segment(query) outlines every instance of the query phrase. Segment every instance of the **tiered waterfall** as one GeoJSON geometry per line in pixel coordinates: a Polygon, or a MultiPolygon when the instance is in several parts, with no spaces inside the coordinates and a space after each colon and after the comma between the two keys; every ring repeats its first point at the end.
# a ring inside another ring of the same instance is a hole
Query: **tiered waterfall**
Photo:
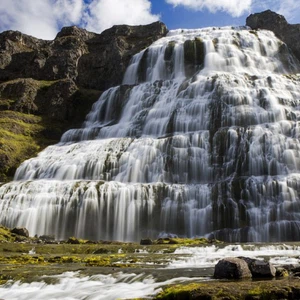
{"type": "Polygon", "coordinates": [[[269,31],[253,31],[246,28],[206,28],[198,30],[176,30],[133,57],[124,77],[123,85],[107,90],[93,106],[81,129],[72,129],[64,134],[59,144],[47,148],[35,158],[25,161],[17,170],[14,181],[0,187],[0,223],[9,227],[24,226],[29,229],[31,235],[54,234],[58,240],[73,236],[89,239],[136,241],[144,237],[154,238],[171,235],[192,237],[203,236],[234,242],[255,241],[283,241],[300,239],[300,78],[297,74],[300,68],[286,46],[269,31]]]}

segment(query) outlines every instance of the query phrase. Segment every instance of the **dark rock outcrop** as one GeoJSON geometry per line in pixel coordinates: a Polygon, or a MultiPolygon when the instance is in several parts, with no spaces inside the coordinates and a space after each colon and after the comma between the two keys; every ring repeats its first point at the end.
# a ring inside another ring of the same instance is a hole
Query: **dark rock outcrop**
{"type": "Polygon", "coordinates": [[[269,262],[264,261],[250,258],[246,257],[238,257],[243,260],[247,263],[247,264],[251,272],[253,278],[271,278],[276,276],[276,268],[269,262]]]}
{"type": "Polygon", "coordinates": [[[251,14],[246,20],[246,25],[254,29],[264,29],[273,31],[277,37],[283,41],[292,51],[296,57],[300,60],[300,24],[289,24],[283,16],[276,13],[270,10],[265,11],[260,13],[251,14]]]}
{"type": "Polygon", "coordinates": [[[141,239],[140,241],[140,245],[152,245],[153,243],[153,241],[149,238],[144,238],[146,239],[141,239]]]}
{"type": "Polygon", "coordinates": [[[234,279],[251,278],[252,276],[247,263],[244,260],[239,258],[229,257],[230,258],[225,258],[219,261],[215,267],[214,273],[214,277],[220,279],[234,279]]]}
{"type": "Polygon", "coordinates": [[[0,34],[0,81],[5,81],[20,78],[32,78],[38,80],[57,80],[66,78],[71,79],[80,87],[100,90],[104,90],[121,82],[123,75],[130,60],[133,55],[150,45],[157,39],[166,35],[167,29],[163,23],[156,22],[151,24],[142,26],[132,26],[124,25],[114,26],[100,34],[92,33],[74,26],[70,27],[66,27],[61,30],[53,41],[44,41],[21,33],[16,31],[6,31],[0,34]]]}
{"type": "Polygon", "coordinates": [[[29,237],[29,232],[26,228],[22,227],[16,227],[12,229],[11,232],[12,233],[25,237],[29,237]]]}
{"type": "Polygon", "coordinates": [[[156,22],[152,24],[144,26],[129,26],[125,25],[113,27],[104,31],[101,35],[95,35],[95,37],[87,41],[88,52],[81,57],[78,63],[78,77],[77,79],[78,85],[88,88],[99,88],[103,90],[108,88],[121,82],[126,69],[132,56],[150,45],[156,40],[166,35],[167,31],[166,26],[160,22],[156,22]]]}
{"type": "Polygon", "coordinates": [[[0,182],[10,179],[21,162],[35,155],[43,148],[50,144],[56,143],[64,131],[70,128],[80,126],[92,105],[107,88],[120,84],[128,64],[132,56],[142,50],[167,33],[167,28],[163,23],[157,22],[143,26],[115,26],[100,34],[92,33],[74,26],[62,28],[53,41],[40,40],[17,31],[7,31],[0,33],[0,176],[0,182]]]}

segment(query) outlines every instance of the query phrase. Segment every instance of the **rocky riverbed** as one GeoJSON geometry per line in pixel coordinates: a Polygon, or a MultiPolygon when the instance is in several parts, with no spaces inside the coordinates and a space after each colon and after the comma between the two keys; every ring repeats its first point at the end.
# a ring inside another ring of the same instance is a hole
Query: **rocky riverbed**
{"type": "Polygon", "coordinates": [[[144,240],[143,244],[100,241],[89,241],[72,238],[66,241],[56,241],[50,236],[29,238],[26,233],[21,231],[21,236],[4,227],[0,227],[0,299],[52,299],[55,295],[56,299],[114,299],[268,299],[300,299],[300,282],[298,276],[299,269],[300,244],[254,244],[232,245],[205,239],[189,239],[171,238],[159,239],[154,241],[144,240]],[[261,260],[269,261],[277,267],[284,265],[288,271],[280,276],[269,280],[261,278],[242,280],[216,280],[213,276],[216,263],[226,257],[239,257],[245,256],[261,260]]]}

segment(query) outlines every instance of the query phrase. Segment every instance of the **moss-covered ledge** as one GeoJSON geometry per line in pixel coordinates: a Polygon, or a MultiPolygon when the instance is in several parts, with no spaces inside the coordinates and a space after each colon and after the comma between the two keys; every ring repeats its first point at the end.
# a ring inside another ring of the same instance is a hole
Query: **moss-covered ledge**
{"type": "Polygon", "coordinates": [[[35,156],[43,149],[48,146],[58,142],[63,132],[74,127],[80,127],[92,105],[101,96],[101,91],[77,87],[73,81],[69,79],[53,80],[55,81],[36,80],[29,78],[21,78],[0,83],[0,182],[6,182],[12,179],[16,169],[24,160],[35,156]]]}
{"type": "Polygon", "coordinates": [[[200,283],[180,284],[167,287],[153,299],[158,300],[263,300],[286,299],[300,299],[300,279],[293,277],[276,280],[266,280],[254,281],[250,280],[244,281],[211,281],[200,283]]]}

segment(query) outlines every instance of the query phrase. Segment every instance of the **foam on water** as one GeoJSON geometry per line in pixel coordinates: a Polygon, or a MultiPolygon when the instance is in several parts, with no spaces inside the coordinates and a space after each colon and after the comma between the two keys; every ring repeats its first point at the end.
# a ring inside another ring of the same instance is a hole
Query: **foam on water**
{"type": "Polygon", "coordinates": [[[55,276],[51,276],[52,280],[56,279],[58,283],[48,284],[44,282],[20,283],[19,281],[14,283],[8,283],[0,287],[0,295],[1,299],[18,300],[51,300],[55,299],[72,300],[99,300],[103,299],[108,300],[136,298],[154,295],[161,291],[161,287],[170,284],[199,280],[202,278],[175,278],[162,282],[156,282],[152,276],[144,276],[144,274],[126,274],[121,272],[114,275],[105,275],[83,276],[75,272],[68,272],[55,276]]]}
{"type": "Polygon", "coordinates": [[[174,254],[178,255],[177,259],[172,261],[168,266],[168,268],[197,268],[214,267],[220,259],[228,257],[248,257],[262,260],[266,258],[275,265],[299,264],[300,246],[288,245],[284,244],[278,245],[268,245],[264,246],[247,244],[241,245],[235,244],[237,245],[229,245],[224,247],[215,245],[204,247],[182,247],[175,250],[174,254]]]}

